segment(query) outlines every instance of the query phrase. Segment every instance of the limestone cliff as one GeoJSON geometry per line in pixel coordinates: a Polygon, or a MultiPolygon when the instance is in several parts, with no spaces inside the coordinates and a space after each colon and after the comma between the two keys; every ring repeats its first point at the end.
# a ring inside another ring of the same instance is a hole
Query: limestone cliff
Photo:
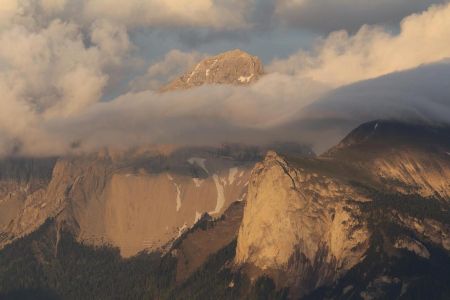
{"type": "MultiPolygon", "coordinates": [[[[123,256],[131,256],[145,249],[152,250],[159,249],[169,243],[198,221],[205,212],[219,218],[232,202],[244,200],[248,178],[254,163],[252,160],[241,160],[230,153],[226,156],[220,153],[220,149],[210,148],[197,148],[195,149],[178,149],[166,154],[151,149],[128,151],[124,153],[107,151],[100,153],[77,157],[60,158],[56,163],[47,184],[23,196],[16,208],[2,218],[2,246],[18,238],[35,230],[49,218],[54,217],[62,222],[69,223],[80,240],[94,245],[109,244],[119,247],[123,256]]],[[[5,208],[10,204],[2,204],[5,208]]]]}
{"type": "Polygon", "coordinates": [[[247,202],[237,244],[236,263],[240,265],[247,265],[258,269],[258,276],[264,273],[274,276],[279,284],[292,287],[302,295],[324,284],[331,284],[344,272],[360,262],[368,246],[369,233],[365,222],[360,220],[360,211],[353,201],[363,201],[365,198],[352,188],[325,176],[292,167],[282,158],[271,151],[262,163],[258,164],[253,171],[249,186],[247,202]]]}
{"type": "Polygon", "coordinates": [[[388,275],[390,266],[396,264],[406,251],[420,259],[438,259],[431,254],[430,249],[449,254],[450,220],[450,149],[448,129],[392,122],[377,121],[360,126],[338,145],[319,157],[309,158],[284,157],[270,151],[263,162],[256,164],[249,181],[248,194],[238,238],[235,262],[236,267],[243,270],[254,279],[266,275],[274,280],[278,288],[288,287],[292,298],[305,296],[319,288],[344,296],[349,291],[348,287],[337,284],[358,273],[366,286],[359,287],[362,295],[371,296],[376,294],[372,291],[380,282],[380,278],[389,278],[392,290],[396,283],[388,275]],[[367,272],[368,265],[374,268],[373,273],[367,272]]]}
{"type": "MultiPolygon", "coordinates": [[[[38,158],[34,159],[18,158],[11,158],[0,161],[0,228],[11,225],[19,212],[23,209],[31,211],[34,207],[38,210],[47,210],[46,204],[42,200],[45,194],[48,185],[52,177],[52,171],[55,165],[56,158],[38,158]]],[[[5,234],[0,234],[0,242],[5,238],[5,234]]],[[[31,217],[37,217],[37,212],[31,217]]]]}

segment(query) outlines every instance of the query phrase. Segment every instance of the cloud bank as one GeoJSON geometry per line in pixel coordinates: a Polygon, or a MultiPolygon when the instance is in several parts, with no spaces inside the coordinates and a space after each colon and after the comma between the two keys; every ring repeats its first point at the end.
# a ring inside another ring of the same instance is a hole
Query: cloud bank
{"type": "Polygon", "coordinates": [[[276,71],[304,76],[336,87],[362,80],[373,78],[393,72],[414,68],[420,65],[435,62],[450,57],[450,9],[450,5],[443,6],[433,6],[423,13],[414,14],[402,20],[399,34],[393,34],[378,26],[364,26],[354,35],[350,35],[345,31],[338,31],[331,34],[325,39],[319,42],[313,52],[300,51],[287,59],[274,61],[270,67],[271,71],[276,71]]]}
{"type": "MultiPolygon", "coordinates": [[[[128,1],[111,6],[109,1],[29,0],[6,0],[0,10],[0,155],[54,155],[95,150],[101,147],[128,147],[151,143],[190,144],[212,144],[226,142],[265,143],[280,139],[310,142],[323,147],[332,140],[319,133],[324,132],[337,139],[349,125],[380,118],[398,118],[450,123],[448,95],[449,63],[442,60],[450,56],[450,4],[431,7],[424,12],[411,15],[401,21],[399,33],[392,33],[380,26],[364,26],[353,35],[343,31],[335,32],[324,38],[309,52],[302,50],[286,59],[278,59],[268,66],[270,73],[250,87],[206,86],[187,91],[161,94],[153,91],[162,83],[194,64],[206,54],[199,51],[187,52],[172,49],[159,61],[148,62],[139,57],[134,39],[136,27],[167,26],[205,27],[216,30],[251,27],[255,21],[254,10],[255,1],[194,1],[187,11],[180,1],[128,1]],[[105,102],[105,95],[119,94],[110,98],[105,102]],[[74,11],[83,12],[75,16],[74,11]]],[[[267,6],[267,11],[280,14],[278,6],[267,6]]],[[[306,5],[306,1],[295,1],[293,5],[306,5]]],[[[275,5],[287,5],[287,1],[277,1],[275,5]]]]}

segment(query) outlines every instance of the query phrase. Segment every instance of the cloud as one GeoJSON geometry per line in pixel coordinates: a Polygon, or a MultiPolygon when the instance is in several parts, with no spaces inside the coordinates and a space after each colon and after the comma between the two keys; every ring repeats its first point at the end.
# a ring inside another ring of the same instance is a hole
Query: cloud
{"type": "Polygon", "coordinates": [[[346,120],[356,125],[367,120],[382,119],[401,119],[407,121],[431,123],[437,124],[450,122],[450,86],[447,79],[450,75],[450,60],[445,60],[438,63],[422,66],[411,70],[390,74],[374,79],[360,82],[334,90],[324,97],[307,108],[305,110],[310,117],[314,116],[323,117],[332,113],[335,118],[346,120]]]}
{"type": "MultiPolygon", "coordinates": [[[[253,1],[196,1],[189,11],[173,5],[180,2],[140,1],[118,2],[107,7],[107,1],[90,1],[22,0],[18,2],[8,0],[10,5],[1,12],[9,18],[0,31],[0,154],[53,155],[94,150],[104,146],[125,147],[149,143],[194,144],[212,144],[224,142],[264,143],[280,139],[312,142],[322,145],[329,143],[346,125],[382,117],[448,121],[448,104],[443,97],[448,93],[448,64],[442,63],[423,68],[418,65],[437,62],[450,55],[450,5],[433,7],[423,13],[413,15],[403,20],[398,34],[392,34],[380,27],[366,26],[353,35],[343,32],[333,33],[310,52],[302,51],[285,60],[277,60],[270,67],[272,72],[250,87],[220,86],[206,86],[186,91],[161,94],[153,91],[156,86],[188,68],[204,55],[198,52],[170,51],[160,60],[150,64],[138,57],[133,39],[139,26],[162,26],[205,27],[216,31],[245,27],[241,20],[259,20],[245,10],[253,1]],[[372,79],[389,73],[388,79],[372,79]],[[144,76],[136,76],[138,69],[144,76]],[[81,11],[77,17],[72,11],[81,11]],[[135,68],[138,61],[143,66],[135,68]]],[[[274,8],[266,3],[262,10],[267,17],[274,8]]]]}
{"type": "Polygon", "coordinates": [[[393,72],[400,71],[441,60],[450,56],[450,4],[442,6],[433,6],[423,13],[414,14],[404,19],[401,23],[399,34],[391,34],[381,27],[373,26],[364,26],[353,36],[344,31],[335,32],[319,43],[314,51],[310,52],[300,51],[287,59],[274,61],[269,69],[287,73],[300,75],[333,86],[339,86],[362,80],[376,77],[393,72]]]}
{"type": "Polygon", "coordinates": [[[0,30],[6,27],[10,23],[12,19],[18,11],[19,7],[18,2],[17,0],[3,0],[1,5],[0,6],[0,30]]]}
{"type": "Polygon", "coordinates": [[[159,0],[133,0],[123,1],[97,0],[5,0],[10,4],[11,10],[21,7],[33,7],[35,12],[49,16],[61,18],[69,18],[73,21],[76,20],[81,23],[90,23],[98,19],[106,19],[112,22],[123,24],[129,28],[134,27],[152,27],[156,26],[169,27],[181,27],[185,26],[196,27],[222,28],[242,28],[247,26],[246,17],[246,11],[253,5],[253,0],[194,0],[190,1],[180,0],[173,0],[169,1],[159,0]]]}
{"type": "Polygon", "coordinates": [[[438,63],[418,67],[414,69],[386,75],[378,78],[360,82],[332,90],[320,99],[307,106],[290,122],[284,124],[278,129],[287,133],[296,132],[315,144],[318,150],[322,151],[335,144],[346,134],[351,130],[362,123],[374,120],[397,120],[416,123],[423,123],[435,125],[450,124],[450,87],[448,80],[450,73],[450,60],[445,60],[438,63]]]}
{"type": "Polygon", "coordinates": [[[311,30],[325,33],[341,29],[348,30],[356,30],[365,24],[383,24],[388,23],[395,24],[405,17],[415,12],[424,10],[431,5],[446,2],[445,0],[338,0],[276,0],[275,18],[287,27],[308,28],[311,30]]]}
{"type": "Polygon", "coordinates": [[[198,52],[185,52],[175,49],[169,51],[162,60],[150,65],[145,74],[133,80],[130,84],[133,91],[156,90],[168,82],[169,82],[187,71],[206,56],[206,54],[201,54],[198,52]]]}
{"type": "Polygon", "coordinates": [[[47,133],[39,128],[43,122],[56,116],[61,117],[68,117],[79,114],[92,105],[100,101],[111,74],[109,70],[123,66],[123,59],[132,46],[124,29],[105,22],[95,22],[86,34],[76,23],[54,20],[45,27],[34,27],[20,22],[9,24],[8,28],[0,31],[0,88],[2,113],[0,115],[1,144],[5,145],[0,152],[10,152],[27,140],[27,143],[35,144],[36,139],[46,140],[47,133]]]}
{"type": "MultiPolygon", "coordinates": [[[[322,85],[309,81],[298,82],[294,77],[278,74],[272,74],[265,77],[250,87],[219,86],[206,86],[186,91],[160,94],[150,91],[126,94],[110,102],[97,103],[81,114],[68,118],[51,118],[41,124],[42,130],[48,134],[48,140],[41,140],[40,149],[45,149],[46,145],[52,145],[50,151],[89,151],[103,146],[118,147],[126,147],[149,143],[190,144],[210,145],[225,142],[268,142],[267,129],[272,128],[289,120],[303,107],[322,96],[325,90],[322,85]],[[76,149],[70,149],[70,145],[75,143],[81,146],[76,149]],[[48,141],[59,141],[57,145],[48,141]]],[[[33,151],[34,146],[23,143],[23,152],[33,151]]],[[[274,136],[274,140],[280,137],[274,136]]]]}
{"type": "MultiPolygon", "coordinates": [[[[126,94],[111,102],[95,104],[83,113],[69,118],[53,118],[40,125],[48,138],[40,141],[39,149],[45,153],[50,150],[62,153],[73,151],[91,151],[104,146],[116,148],[155,143],[182,145],[213,145],[225,142],[235,142],[253,144],[263,144],[275,141],[294,141],[314,145],[316,151],[321,152],[335,144],[351,130],[362,123],[378,119],[389,119],[436,124],[450,124],[450,86],[447,79],[450,75],[450,61],[437,63],[360,82],[332,90],[314,81],[310,81],[293,76],[274,73],[266,76],[250,87],[217,86],[206,86],[186,91],[160,94],[149,91],[126,94]],[[77,144],[79,148],[71,149],[70,144],[77,144]],[[54,142],[58,140],[58,148],[54,142]]],[[[30,148],[23,147],[24,151],[34,151],[35,144],[30,144],[30,148]]]]}

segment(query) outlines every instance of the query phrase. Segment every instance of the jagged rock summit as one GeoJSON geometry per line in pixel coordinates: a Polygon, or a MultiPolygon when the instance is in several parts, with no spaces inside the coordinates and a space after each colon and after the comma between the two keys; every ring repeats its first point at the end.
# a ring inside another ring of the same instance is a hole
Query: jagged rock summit
{"type": "Polygon", "coordinates": [[[207,84],[222,84],[247,85],[256,81],[264,74],[263,65],[259,58],[241,50],[236,49],[211,57],[207,58],[198,63],[193,69],[161,88],[162,92],[187,89],[207,84]]]}

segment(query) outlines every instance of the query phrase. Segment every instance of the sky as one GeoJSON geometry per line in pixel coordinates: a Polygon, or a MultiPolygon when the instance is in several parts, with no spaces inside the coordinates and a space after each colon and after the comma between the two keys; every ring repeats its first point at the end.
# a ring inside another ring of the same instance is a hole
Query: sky
{"type": "Polygon", "coordinates": [[[55,155],[96,150],[102,147],[130,147],[148,143],[211,144],[226,142],[267,143],[279,138],[312,144],[319,150],[325,149],[359,123],[384,118],[443,123],[450,122],[449,84],[445,80],[450,74],[450,4],[445,0],[130,0],[0,0],[0,155],[55,155]],[[222,86],[205,86],[187,91],[161,94],[156,91],[161,85],[187,71],[202,58],[239,47],[262,59],[267,73],[259,82],[248,87],[222,86]]]}

